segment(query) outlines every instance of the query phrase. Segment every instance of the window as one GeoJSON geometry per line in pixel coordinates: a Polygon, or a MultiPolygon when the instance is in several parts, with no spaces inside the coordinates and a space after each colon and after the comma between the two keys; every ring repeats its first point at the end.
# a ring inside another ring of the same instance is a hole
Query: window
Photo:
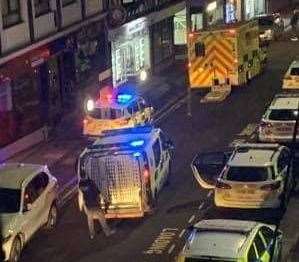
{"type": "Polygon", "coordinates": [[[256,262],[258,258],[257,257],[254,245],[251,245],[251,246],[248,252],[247,257],[247,261],[250,262],[256,262]]]}
{"type": "Polygon", "coordinates": [[[27,204],[31,204],[35,202],[35,201],[38,197],[38,193],[36,192],[35,187],[33,181],[33,179],[26,187],[24,197],[24,209],[27,210],[27,204]]]}
{"type": "Polygon", "coordinates": [[[21,18],[20,13],[20,0],[2,0],[1,4],[1,8],[3,23],[3,27],[6,28],[16,24],[20,22],[21,18]]]}
{"type": "Polygon", "coordinates": [[[250,167],[234,166],[230,166],[227,171],[226,175],[226,179],[231,181],[244,182],[252,182],[265,181],[269,179],[267,178],[272,177],[272,175],[271,168],[265,167],[250,167]]]}
{"type": "Polygon", "coordinates": [[[261,232],[263,236],[265,241],[266,241],[266,245],[269,247],[270,244],[274,237],[274,233],[272,229],[269,228],[264,226],[264,227],[261,228],[261,232]]]}
{"type": "MultiPolygon", "coordinates": [[[[272,109],[269,115],[269,120],[286,121],[296,120],[296,114],[297,110],[291,109],[272,109]]],[[[292,126],[291,127],[292,129],[292,126]]]]}
{"type": "Polygon", "coordinates": [[[37,17],[50,12],[50,0],[34,0],[35,13],[35,17],[37,17]]]}
{"type": "Polygon", "coordinates": [[[62,0],[62,6],[65,7],[66,6],[77,2],[77,0],[62,0]]]}
{"type": "Polygon", "coordinates": [[[196,56],[202,57],[200,56],[205,56],[205,45],[203,43],[199,42],[200,43],[196,43],[195,46],[195,52],[196,56]]]}
{"type": "Polygon", "coordinates": [[[299,76],[299,67],[293,67],[290,72],[290,76],[291,75],[299,76]]]}
{"type": "Polygon", "coordinates": [[[47,174],[45,173],[41,173],[37,175],[32,181],[34,189],[37,194],[37,198],[38,197],[43,193],[49,182],[49,178],[47,174]]]}
{"type": "Polygon", "coordinates": [[[266,248],[264,243],[259,233],[258,232],[254,240],[254,241],[258,254],[259,257],[261,257],[264,253],[266,250],[266,248]]]}
{"type": "Polygon", "coordinates": [[[158,140],[154,143],[153,148],[153,150],[155,162],[155,166],[158,167],[160,163],[161,155],[160,141],[157,139],[158,140]]]}

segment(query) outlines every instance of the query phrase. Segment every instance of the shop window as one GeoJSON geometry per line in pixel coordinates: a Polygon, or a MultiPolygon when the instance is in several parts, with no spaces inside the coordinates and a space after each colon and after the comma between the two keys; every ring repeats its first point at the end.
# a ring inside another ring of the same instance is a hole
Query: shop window
{"type": "Polygon", "coordinates": [[[67,6],[71,4],[73,4],[77,2],[77,0],[62,0],[62,5],[63,7],[67,6]]]}
{"type": "Polygon", "coordinates": [[[20,22],[21,18],[20,11],[20,0],[2,0],[1,3],[1,8],[3,24],[3,28],[6,28],[14,25],[20,22]]]}
{"type": "Polygon", "coordinates": [[[195,44],[195,53],[197,57],[200,57],[205,56],[205,47],[204,43],[199,42],[195,44]]]}
{"type": "Polygon", "coordinates": [[[49,13],[51,9],[50,8],[50,0],[34,0],[35,13],[35,17],[36,17],[49,13]]]}

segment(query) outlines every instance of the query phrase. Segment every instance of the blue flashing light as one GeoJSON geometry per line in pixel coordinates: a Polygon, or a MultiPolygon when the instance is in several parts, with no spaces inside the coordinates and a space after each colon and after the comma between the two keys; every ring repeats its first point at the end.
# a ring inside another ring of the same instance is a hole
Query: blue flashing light
{"type": "Polygon", "coordinates": [[[119,94],[117,97],[117,101],[120,103],[126,103],[130,101],[130,99],[131,101],[133,96],[130,94],[119,94]]]}
{"type": "Polygon", "coordinates": [[[136,158],[141,156],[141,153],[140,152],[137,152],[133,153],[133,156],[136,157],[136,158]]]}
{"type": "Polygon", "coordinates": [[[133,147],[139,147],[144,145],[144,140],[136,140],[131,142],[130,141],[130,145],[133,147]]]}

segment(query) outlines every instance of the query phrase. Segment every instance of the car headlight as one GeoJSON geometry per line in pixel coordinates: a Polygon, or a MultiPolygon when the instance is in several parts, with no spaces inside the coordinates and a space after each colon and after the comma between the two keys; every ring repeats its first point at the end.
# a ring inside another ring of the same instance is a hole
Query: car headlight
{"type": "Polygon", "coordinates": [[[92,111],[94,108],[95,107],[94,102],[92,99],[89,99],[86,104],[86,107],[87,111],[92,111]]]}

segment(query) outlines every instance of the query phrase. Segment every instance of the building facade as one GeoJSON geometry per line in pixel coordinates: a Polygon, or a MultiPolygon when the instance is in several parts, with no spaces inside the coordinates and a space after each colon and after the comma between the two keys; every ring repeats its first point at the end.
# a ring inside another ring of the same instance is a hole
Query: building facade
{"type": "Polygon", "coordinates": [[[2,0],[0,4],[0,120],[0,154],[8,156],[44,139],[47,135],[46,128],[56,124],[73,98],[73,94],[80,84],[88,75],[91,70],[98,72],[100,81],[109,81],[116,86],[139,74],[140,70],[151,72],[159,71],[165,65],[171,64],[174,58],[173,19],[175,13],[183,8],[185,1],[169,0],[149,0],[145,1],[115,0],[2,0]]]}

